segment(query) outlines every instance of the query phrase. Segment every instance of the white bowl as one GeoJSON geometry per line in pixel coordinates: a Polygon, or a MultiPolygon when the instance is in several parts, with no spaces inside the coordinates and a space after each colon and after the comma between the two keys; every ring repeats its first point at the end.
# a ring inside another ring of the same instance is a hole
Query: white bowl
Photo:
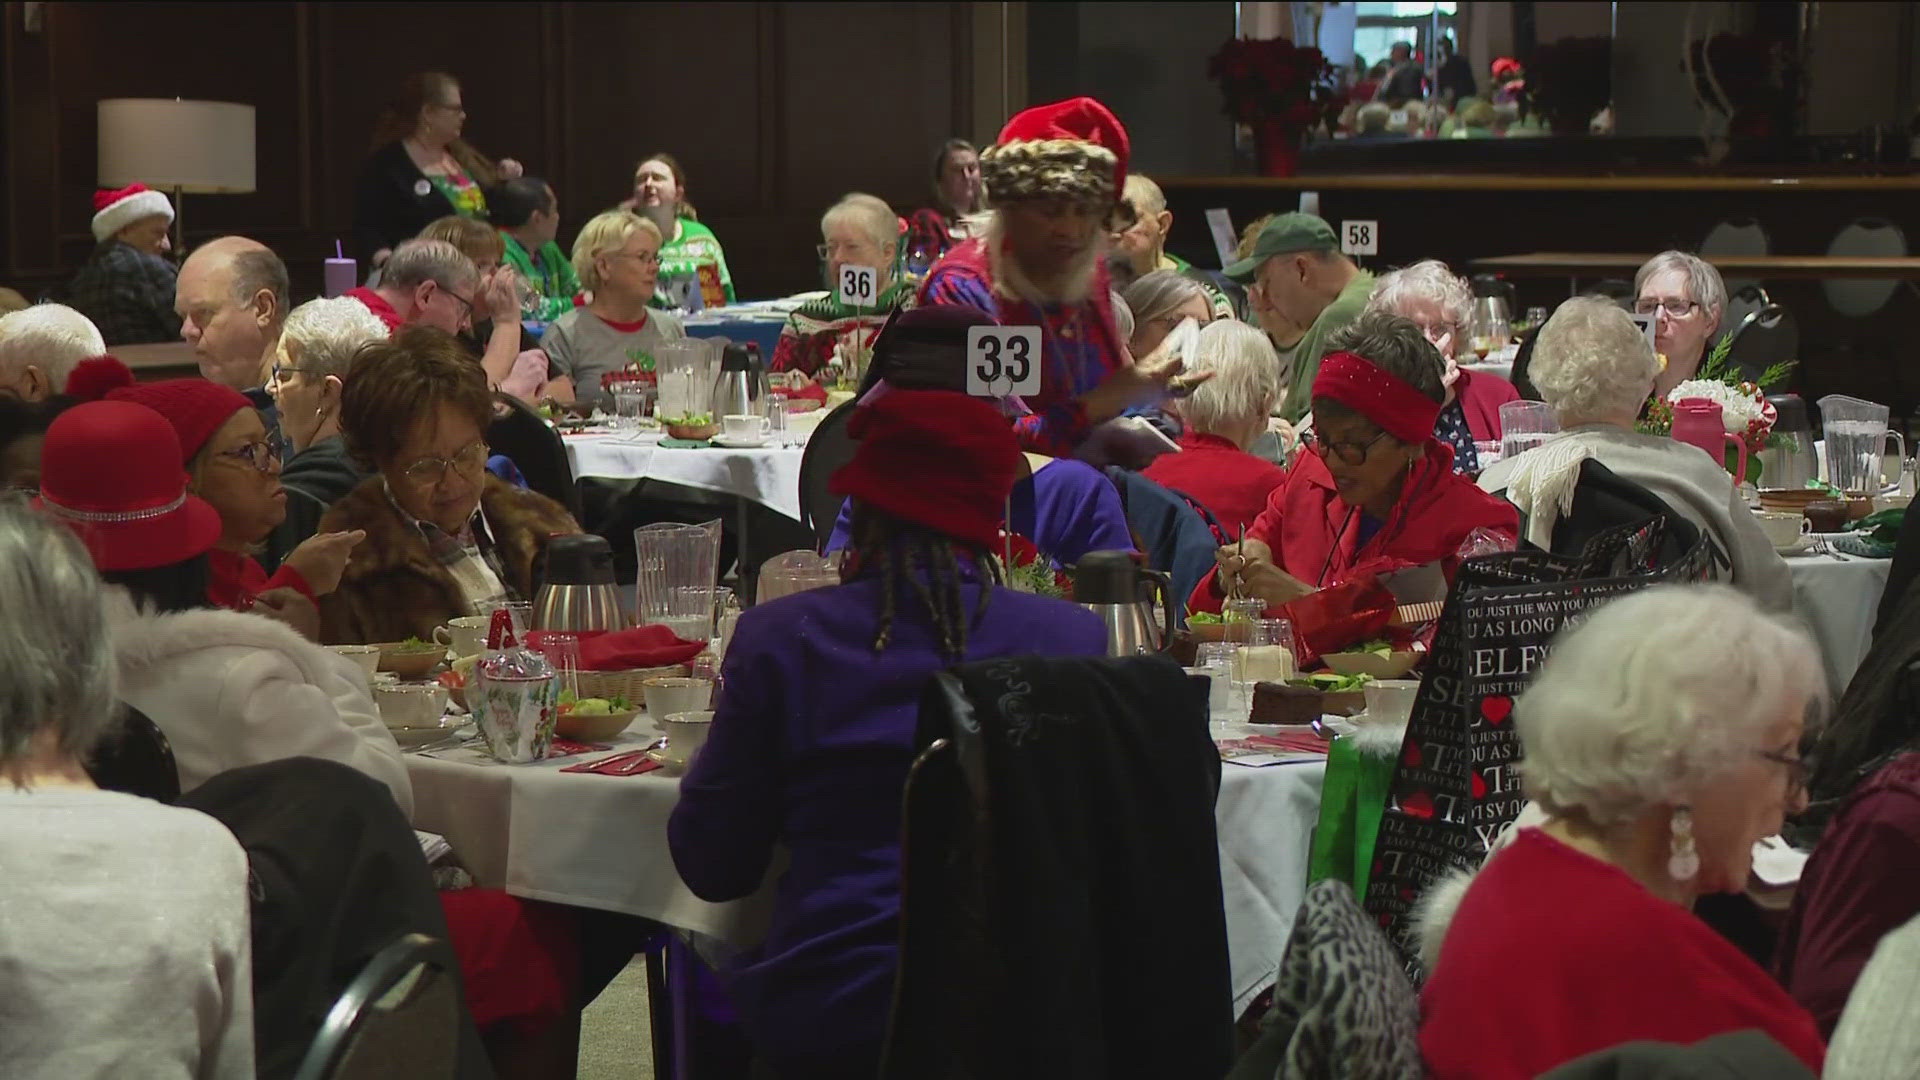
{"type": "Polygon", "coordinates": [[[330,650],[355,662],[370,679],[377,672],[381,654],[380,647],[373,645],[327,645],[330,650]]]}
{"type": "Polygon", "coordinates": [[[439,727],[445,714],[448,697],[446,688],[436,685],[419,685],[400,684],[373,686],[373,695],[384,722],[390,729],[439,727]]]}

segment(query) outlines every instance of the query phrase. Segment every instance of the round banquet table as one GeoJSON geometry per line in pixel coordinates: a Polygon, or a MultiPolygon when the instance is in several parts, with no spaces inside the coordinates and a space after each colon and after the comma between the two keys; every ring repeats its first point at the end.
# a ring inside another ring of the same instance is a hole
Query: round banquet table
{"type": "MultiPolygon", "coordinates": [[[[769,888],[745,900],[716,905],[696,898],[677,874],[669,851],[665,826],[678,796],[678,780],[659,771],[630,777],[560,772],[563,767],[646,745],[655,733],[644,712],[611,749],[523,766],[494,763],[475,747],[404,755],[414,791],[414,827],[443,835],[479,884],[529,898],[641,916],[738,946],[752,944],[764,931],[769,888]]],[[[1273,981],[1304,891],[1311,834],[1318,818],[1324,759],[1254,768],[1224,762],[1215,815],[1236,1017],[1273,981]]]]}
{"type": "Polygon", "coordinates": [[[1891,559],[1872,559],[1840,554],[1838,558],[1804,552],[1786,556],[1793,587],[1795,613],[1806,623],[1819,648],[1835,699],[1846,687],[1872,644],[1872,631],[1881,596],[1890,575],[1891,559]]]}
{"type": "Polygon", "coordinates": [[[746,449],[661,447],[659,431],[646,431],[630,434],[592,431],[562,435],[575,476],[623,480],[651,479],[729,495],[764,505],[789,518],[800,521],[799,475],[803,449],[766,447],[746,449]]]}

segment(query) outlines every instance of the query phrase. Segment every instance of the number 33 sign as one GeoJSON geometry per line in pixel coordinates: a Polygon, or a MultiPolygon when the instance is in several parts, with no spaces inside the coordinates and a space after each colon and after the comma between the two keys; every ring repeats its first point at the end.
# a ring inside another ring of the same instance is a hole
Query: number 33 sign
{"type": "Polygon", "coordinates": [[[877,277],[875,268],[866,266],[842,265],[839,271],[837,286],[837,299],[843,305],[859,307],[870,307],[876,305],[877,277]]]}
{"type": "Polygon", "coordinates": [[[968,329],[966,391],[969,396],[1032,396],[1040,391],[1041,332],[1036,326],[1001,327],[997,326],[975,326],[968,329]]]}

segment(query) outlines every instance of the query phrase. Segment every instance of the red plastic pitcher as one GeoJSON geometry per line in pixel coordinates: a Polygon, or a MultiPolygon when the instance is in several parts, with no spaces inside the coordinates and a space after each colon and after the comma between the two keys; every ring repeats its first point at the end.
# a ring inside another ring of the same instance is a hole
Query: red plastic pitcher
{"type": "Polygon", "coordinates": [[[1738,450],[1737,467],[1734,478],[1736,485],[1744,482],[1747,460],[1747,449],[1744,441],[1724,430],[1723,411],[1720,403],[1708,398],[1695,397],[1682,399],[1673,405],[1673,418],[1670,435],[1674,440],[1695,445],[1724,467],[1726,445],[1730,443],[1738,450]]]}

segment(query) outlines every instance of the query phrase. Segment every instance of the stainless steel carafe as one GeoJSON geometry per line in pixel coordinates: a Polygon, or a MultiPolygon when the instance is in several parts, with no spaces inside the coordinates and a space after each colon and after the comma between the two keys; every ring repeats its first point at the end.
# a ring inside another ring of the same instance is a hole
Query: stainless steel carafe
{"type": "Polygon", "coordinates": [[[724,349],[711,397],[713,413],[716,422],[727,415],[757,415],[767,391],[766,369],[755,344],[728,344],[724,349]]]}
{"type": "Polygon", "coordinates": [[[621,630],[631,625],[619,602],[610,546],[604,538],[593,533],[552,537],[545,552],[545,577],[534,604],[533,627],[540,630],[573,632],[621,630]]]}
{"type": "Polygon", "coordinates": [[[1156,652],[1168,647],[1177,616],[1170,575],[1139,566],[1129,551],[1096,551],[1085,554],[1072,570],[1074,600],[1100,616],[1107,630],[1107,654],[1116,657],[1156,652]],[[1159,594],[1159,603],[1154,602],[1156,589],[1159,594]]]}

